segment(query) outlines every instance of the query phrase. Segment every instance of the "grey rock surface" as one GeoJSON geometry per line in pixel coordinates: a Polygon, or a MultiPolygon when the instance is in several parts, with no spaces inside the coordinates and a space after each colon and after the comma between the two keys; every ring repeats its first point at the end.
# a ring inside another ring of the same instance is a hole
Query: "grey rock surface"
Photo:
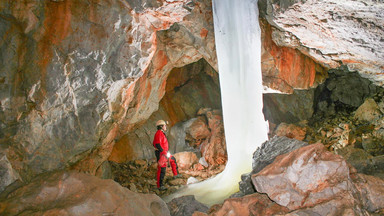
{"type": "Polygon", "coordinates": [[[252,169],[251,173],[243,174],[241,177],[242,181],[239,182],[240,193],[233,196],[236,197],[243,196],[249,194],[256,192],[256,191],[252,183],[251,176],[252,175],[259,172],[265,167],[273,162],[277,156],[287,153],[304,146],[309,144],[308,143],[285,137],[274,136],[273,138],[263,143],[261,147],[260,147],[254,152],[253,157],[252,169]]]}
{"type": "Polygon", "coordinates": [[[185,196],[177,198],[174,199],[167,203],[168,207],[170,210],[171,216],[192,216],[192,214],[196,211],[207,213],[209,208],[203,204],[197,201],[193,195],[188,195],[190,196],[185,196]]]}
{"type": "Polygon", "coordinates": [[[309,1],[291,0],[261,0],[259,4],[262,16],[266,18],[270,24],[274,26],[273,39],[277,45],[295,48],[314,59],[328,69],[340,67],[342,65],[346,65],[350,71],[357,71],[364,77],[369,79],[378,85],[384,85],[384,79],[383,74],[384,42],[381,37],[384,33],[384,15],[382,12],[384,8],[384,1],[358,0],[359,1],[350,0],[345,1],[331,0],[309,1]]]}

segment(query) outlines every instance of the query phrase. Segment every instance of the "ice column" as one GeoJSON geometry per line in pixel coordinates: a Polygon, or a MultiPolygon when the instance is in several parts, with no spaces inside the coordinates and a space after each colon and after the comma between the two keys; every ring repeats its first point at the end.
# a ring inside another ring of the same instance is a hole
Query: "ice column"
{"type": "Polygon", "coordinates": [[[257,0],[213,0],[214,23],[216,48],[218,59],[222,103],[224,124],[228,155],[228,161],[225,170],[216,177],[200,183],[188,186],[180,195],[190,194],[194,194],[199,201],[210,205],[221,201],[238,190],[238,183],[242,174],[251,171],[252,161],[252,154],[267,138],[267,127],[262,110],[263,106],[262,99],[262,80],[260,58],[261,58],[260,43],[260,30],[258,16],[257,0]]]}

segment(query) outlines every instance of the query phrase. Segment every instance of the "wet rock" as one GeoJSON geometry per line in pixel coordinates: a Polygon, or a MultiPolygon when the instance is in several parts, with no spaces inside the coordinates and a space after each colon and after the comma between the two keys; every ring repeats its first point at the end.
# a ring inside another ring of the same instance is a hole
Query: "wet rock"
{"type": "Polygon", "coordinates": [[[382,114],[379,107],[375,101],[373,99],[369,98],[355,111],[355,113],[354,117],[360,121],[363,121],[372,122],[382,116],[382,114]]]}
{"type": "Polygon", "coordinates": [[[289,138],[298,140],[303,141],[305,138],[306,133],[306,129],[305,127],[301,127],[297,125],[293,124],[292,124],[283,123],[279,124],[275,131],[275,134],[278,136],[284,136],[289,138]]]}
{"type": "Polygon", "coordinates": [[[169,211],[165,203],[158,196],[149,194],[139,194],[122,187],[112,180],[103,180],[96,177],[81,173],[73,172],[58,172],[50,175],[46,174],[36,178],[30,183],[18,189],[7,195],[6,199],[0,201],[0,214],[12,216],[15,215],[93,215],[169,215],[169,211]]]}
{"type": "Polygon", "coordinates": [[[355,169],[349,167],[345,160],[341,157],[332,153],[326,151],[322,144],[315,144],[306,146],[284,155],[278,156],[274,162],[258,173],[252,176],[252,180],[258,192],[265,193],[275,202],[292,210],[300,210],[292,215],[300,215],[300,212],[312,212],[312,214],[329,215],[366,215],[368,211],[373,212],[384,208],[383,200],[384,196],[381,192],[384,188],[384,181],[374,177],[368,177],[356,173],[355,169]],[[372,188],[378,192],[373,192],[372,188]],[[371,196],[375,196],[374,200],[371,196]],[[337,208],[329,208],[333,206],[337,208]]]}
{"type": "Polygon", "coordinates": [[[185,196],[177,198],[174,199],[167,203],[168,207],[170,210],[171,216],[190,216],[196,211],[203,212],[201,213],[207,212],[209,208],[203,204],[197,201],[193,195],[189,195],[191,196],[185,196]]]}

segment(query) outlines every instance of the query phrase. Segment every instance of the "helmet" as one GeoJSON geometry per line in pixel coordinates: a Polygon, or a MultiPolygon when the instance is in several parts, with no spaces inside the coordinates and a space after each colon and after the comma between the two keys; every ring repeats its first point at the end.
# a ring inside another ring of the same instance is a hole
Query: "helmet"
{"type": "Polygon", "coordinates": [[[166,122],[163,120],[159,120],[156,122],[156,126],[159,126],[166,125],[166,122]]]}

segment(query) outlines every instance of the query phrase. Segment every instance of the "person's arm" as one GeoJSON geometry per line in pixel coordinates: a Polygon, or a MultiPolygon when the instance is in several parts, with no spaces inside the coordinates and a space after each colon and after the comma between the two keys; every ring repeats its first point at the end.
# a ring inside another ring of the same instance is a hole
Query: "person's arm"
{"type": "Polygon", "coordinates": [[[160,153],[163,152],[163,148],[161,147],[160,143],[156,143],[155,145],[156,149],[160,151],[160,153]]]}

